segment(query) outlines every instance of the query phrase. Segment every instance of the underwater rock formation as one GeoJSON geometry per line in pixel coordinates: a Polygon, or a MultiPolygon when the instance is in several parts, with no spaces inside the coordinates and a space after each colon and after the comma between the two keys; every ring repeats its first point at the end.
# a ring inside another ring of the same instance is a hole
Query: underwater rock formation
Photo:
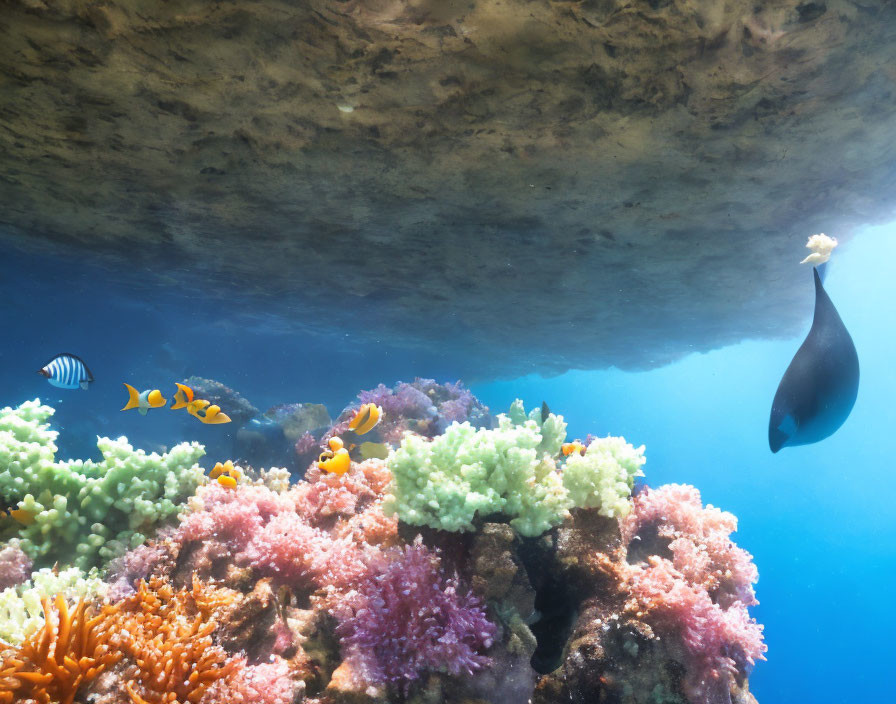
{"type": "Polygon", "coordinates": [[[132,266],[135,252],[154,266],[127,283],[177,278],[194,287],[193,270],[202,271],[202,296],[224,296],[229,317],[237,314],[243,295],[259,294],[242,312],[283,313],[282,322],[311,332],[370,315],[369,338],[404,344],[435,342],[466,377],[602,366],[644,368],[743,338],[792,334],[809,311],[792,264],[806,234],[824,229],[846,240],[854,226],[891,217],[894,205],[893,79],[888,67],[896,63],[896,5],[885,0],[604,2],[535,0],[391,0],[133,3],[13,0],[0,16],[0,230],[7,244],[44,249],[67,244],[132,266]],[[338,302],[333,300],[333,266],[338,266],[338,302]]]}
{"type": "MultiPolygon", "coordinates": [[[[761,628],[749,614],[758,573],[750,555],[731,541],[735,517],[703,503],[696,488],[674,484],[630,494],[644,462],[643,450],[613,436],[566,444],[564,417],[538,409],[528,414],[519,400],[488,429],[455,422],[431,438],[405,431],[398,448],[390,446],[386,458],[351,462],[345,474],[331,473],[313,462],[302,480],[289,484],[283,470],[233,472],[230,485],[199,472],[196,491],[143,543],[105,563],[108,552],[90,553],[99,564],[87,574],[76,566],[39,570],[0,592],[0,703],[86,701],[96,704],[431,704],[592,704],[754,704],[747,677],[766,651],[761,628]]],[[[0,449],[30,435],[47,436],[48,408],[32,402],[1,415],[0,449]]],[[[18,571],[25,569],[18,546],[29,527],[8,518],[0,554],[18,571]]],[[[16,470],[21,453],[0,453],[0,471],[16,470]]],[[[127,462],[134,453],[121,438],[118,453],[127,462]]],[[[43,508],[34,521],[47,522],[55,509],[43,508]]],[[[148,493],[144,503],[169,501],[148,493]]],[[[35,442],[35,455],[48,450],[35,442]]]]}

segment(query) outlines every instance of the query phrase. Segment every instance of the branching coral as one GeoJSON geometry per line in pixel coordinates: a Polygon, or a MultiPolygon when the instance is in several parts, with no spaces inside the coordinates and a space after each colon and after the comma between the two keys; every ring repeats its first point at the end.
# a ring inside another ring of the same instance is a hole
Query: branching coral
{"type": "Polygon", "coordinates": [[[660,632],[672,633],[680,637],[688,654],[686,687],[692,701],[708,704],[723,700],[732,678],[745,675],[766,650],[760,625],[749,616],[747,607],[757,603],[753,589],[758,573],[750,555],[729,538],[737,526],[736,517],[711,506],[703,507],[699,492],[691,486],[668,485],[655,490],[646,490],[635,498],[633,513],[622,522],[623,538],[628,544],[636,540],[646,544],[640,551],[648,553],[647,562],[629,566],[629,585],[632,597],[628,608],[660,632]]]}
{"type": "Polygon", "coordinates": [[[104,628],[105,622],[103,616],[93,616],[83,599],[71,613],[65,598],[60,594],[55,599],[55,617],[48,598],[42,598],[42,607],[47,619],[42,629],[25,641],[16,655],[0,667],[0,672],[6,672],[6,681],[16,681],[11,692],[18,698],[7,701],[33,700],[39,704],[71,704],[81,687],[87,685],[105,669],[115,664],[122,657],[117,645],[116,634],[104,628]]]}
{"type": "Polygon", "coordinates": [[[21,548],[38,563],[48,565],[58,560],[86,569],[144,542],[146,533],[176,514],[185,500],[202,480],[202,470],[196,462],[205,452],[199,444],[182,443],[163,455],[134,450],[124,437],[114,440],[99,437],[97,444],[103,456],[103,461],[55,461],[57,432],[49,430],[48,420],[54,410],[35,399],[18,407],[0,409],[0,496],[31,516],[28,525],[16,525],[21,548]]]}
{"type": "MultiPolygon", "coordinates": [[[[204,594],[202,585],[194,583],[194,590],[176,590],[164,581],[154,580],[148,585],[143,581],[135,594],[107,611],[107,618],[122,635],[121,649],[133,664],[128,670],[125,687],[134,704],[198,703],[212,683],[227,677],[237,666],[237,662],[213,641],[212,634],[217,624],[211,616],[214,610],[221,607],[221,598],[214,594],[204,594]]],[[[223,596],[226,605],[227,594],[223,596]]]]}
{"type": "Polygon", "coordinates": [[[374,681],[393,683],[406,690],[408,684],[428,671],[444,671],[455,675],[470,674],[486,666],[490,660],[480,653],[492,644],[497,628],[486,618],[483,606],[475,596],[462,592],[457,579],[445,578],[441,571],[438,556],[418,542],[399,551],[397,556],[379,569],[346,604],[342,604],[342,621],[337,630],[346,657],[354,661],[356,668],[374,681]]]}

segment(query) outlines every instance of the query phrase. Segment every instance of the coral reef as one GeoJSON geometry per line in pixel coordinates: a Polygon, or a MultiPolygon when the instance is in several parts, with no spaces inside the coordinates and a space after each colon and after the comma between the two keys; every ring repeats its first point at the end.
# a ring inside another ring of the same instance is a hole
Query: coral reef
{"type": "MultiPolygon", "coordinates": [[[[302,480],[290,484],[287,470],[241,468],[232,488],[194,477],[194,445],[180,449],[181,470],[195,490],[185,503],[170,502],[178,524],[162,528],[88,575],[75,566],[29,572],[28,555],[12,541],[0,553],[10,584],[0,595],[0,704],[89,701],[93,704],[415,704],[592,704],[753,704],[748,675],[765,651],[761,628],[750,615],[758,573],[750,555],[730,539],[738,524],[732,515],[703,504],[696,488],[676,484],[631,492],[645,462],[643,449],[611,435],[565,447],[564,417],[538,409],[527,413],[521,402],[479,429],[466,420],[475,406],[464,387],[421,381],[367,392],[395,421],[388,434],[402,432],[400,445],[384,459],[349,460],[348,472],[335,475],[312,463],[302,480]],[[415,413],[440,421],[415,427],[415,413]]],[[[4,459],[23,480],[86,487],[115,469],[89,467],[75,478],[55,464],[48,409],[35,402],[1,412],[4,459]]],[[[159,466],[169,466],[168,490],[182,492],[165,455],[146,460],[120,440],[113,455],[125,468],[143,460],[151,497],[159,466]]],[[[100,483],[77,497],[108,491],[118,502],[126,488],[100,483]]],[[[71,550],[69,563],[81,564],[85,551],[71,550]]],[[[334,434],[344,417],[313,442],[334,434]]]]}
{"type": "Polygon", "coordinates": [[[50,565],[57,561],[88,569],[144,542],[148,533],[177,514],[181,505],[203,480],[202,470],[197,463],[205,451],[196,443],[181,443],[162,455],[135,450],[125,439],[97,438],[97,445],[104,458],[99,462],[88,460],[55,461],[57,432],[49,430],[48,421],[54,410],[34,399],[14,408],[0,408],[0,496],[7,505],[14,504],[27,519],[7,522],[0,536],[19,539],[19,547],[39,565],[50,565]]]}

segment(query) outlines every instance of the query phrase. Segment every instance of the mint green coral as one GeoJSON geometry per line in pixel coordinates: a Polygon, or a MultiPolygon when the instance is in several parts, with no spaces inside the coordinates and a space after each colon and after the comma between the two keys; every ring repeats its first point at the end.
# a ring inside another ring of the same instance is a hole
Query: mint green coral
{"type": "Polygon", "coordinates": [[[590,443],[584,454],[574,453],[567,458],[563,472],[563,483],[574,506],[581,508],[596,508],[601,515],[611,517],[624,517],[631,511],[631,503],[629,498],[636,476],[643,476],[641,468],[645,462],[643,445],[636,449],[623,438],[610,436],[606,438],[597,438],[590,443]]]}
{"type": "Polygon", "coordinates": [[[562,417],[552,414],[542,420],[540,410],[527,416],[521,401],[515,401],[507,415],[499,415],[497,429],[475,429],[467,423],[450,425],[443,434],[430,441],[414,434],[406,434],[399,447],[386,462],[394,478],[383,508],[406,523],[451,531],[470,531],[475,529],[474,518],[500,513],[510,517],[510,523],[522,536],[537,536],[562,522],[573,507],[595,508],[605,516],[626,514],[632,485],[628,478],[632,467],[638,472],[643,461],[643,447],[636,451],[622,439],[612,438],[597,441],[593,455],[585,461],[576,461],[568,480],[555,459],[565,438],[566,425],[562,417]]]}
{"type": "Polygon", "coordinates": [[[47,568],[39,570],[32,575],[31,579],[20,585],[0,590],[0,641],[10,645],[18,645],[44,624],[45,620],[41,603],[41,597],[53,599],[60,593],[72,604],[82,598],[89,600],[104,597],[109,586],[93,572],[86,574],[76,567],[70,567],[57,572],[47,568]]]}
{"type": "Polygon", "coordinates": [[[179,513],[181,506],[203,480],[203,469],[197,464],[205,449],[197,443],[181,443],[162,455],[136,450],[122,437],[118,439],[98,438],[97,445],[103,456],[101,463],[89,460],[55,461],[57,432],[50,430],[48,420],[55,411],[38,400],[0,409],[0,497],[33,515],[35,520],[29,525],[10,524],[4,531],[6,538],[11,530],[21,539],[21,548],[38,563],[47,564],[60,560],[86,570],[144,542],[148,531],[179,513]]]}

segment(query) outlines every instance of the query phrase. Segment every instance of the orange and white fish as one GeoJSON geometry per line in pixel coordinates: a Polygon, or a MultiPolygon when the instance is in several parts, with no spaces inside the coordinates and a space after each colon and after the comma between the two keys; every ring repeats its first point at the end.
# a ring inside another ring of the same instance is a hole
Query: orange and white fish
{"type": "Polygon", "coordinates": [[[172,410],[176,410],[189,407],[188,406],[194,399],[194,391],[188,386],[175,382],[178,389],[174,396],[174,402],[171,407],[172,410]]]}
{"type": "Polygon", "coordinates": [[[361,406],[349,422],[349,429],[353,431],[358,435],[364,435],[375,427],[382,420],[383,414],[383,408],[373,403],[366,403],[361,406]]]}
{"type": "Polygon", "coordinates": [[[586,447],[581,441],[577,440],[567,443],[561,444],[561,451],[564,456],[568,456],[574,453],[584,454],[586,447]]]}
{"type": "Polygon", "coordinates": [[[136,408],[141,415],[146,415],[148,409],[164,407],[167,403],[167,401],[158,389],[139,392],[131,385],[124,383],[129,393],[129,400],[125,407],[120,410],[124,411],[136,408]]]}

